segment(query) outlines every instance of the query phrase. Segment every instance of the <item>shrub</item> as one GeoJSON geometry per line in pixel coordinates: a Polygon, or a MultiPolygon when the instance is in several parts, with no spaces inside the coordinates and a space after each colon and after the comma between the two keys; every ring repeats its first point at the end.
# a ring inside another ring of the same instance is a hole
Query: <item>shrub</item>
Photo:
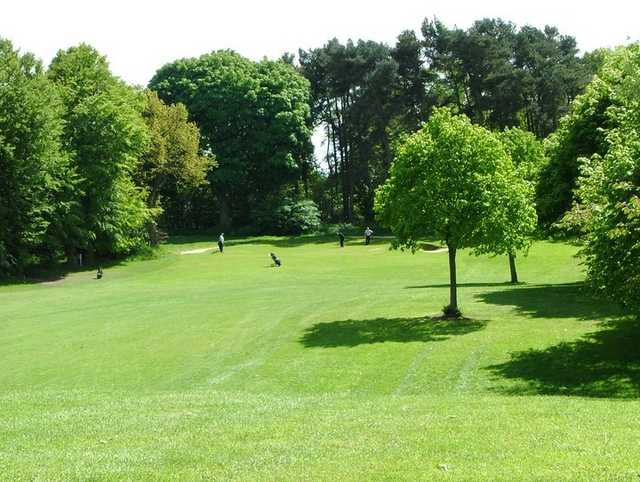
{"type": "Polygon", "coordinates": [[[320,226],[320,212],[316,204],[310,200],[306,199],[296,201],[286,200],[270,209],[266,209],[256,214],[256,224],[260,231],[264,233],[295,235],[316,231],[320,226]]]}

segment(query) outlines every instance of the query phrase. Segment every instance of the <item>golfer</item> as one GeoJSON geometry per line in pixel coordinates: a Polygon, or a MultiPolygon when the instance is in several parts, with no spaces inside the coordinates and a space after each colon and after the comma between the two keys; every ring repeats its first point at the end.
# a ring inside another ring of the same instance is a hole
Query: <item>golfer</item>
{"type": "Polygon", "coordinates": [[[218,243],[219,250],[222,254],[223,253],[224,247],[224,241],[225,243],[224,237],[224,233],[219,234],[218,243]]]}
{"type": "Polygon", "coordinates": [[[340,247],[344,247],[345,235],[341,232],[338,233],[340,247]]]}
{"type": "Polygon", "coordinates": [[[373,231],[368,227],[367,227],[364,232],[365,240],[365,244],[368,245],[370,244],[372,235],[373,235],[373,231]]]}

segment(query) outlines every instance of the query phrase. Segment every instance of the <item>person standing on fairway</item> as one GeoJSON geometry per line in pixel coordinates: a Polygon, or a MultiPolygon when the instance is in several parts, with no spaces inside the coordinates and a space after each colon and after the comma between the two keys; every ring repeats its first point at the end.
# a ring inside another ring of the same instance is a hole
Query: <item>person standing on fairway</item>
{"type": "Polygon", "coordinates": [[[370,244],[372,235],[373,235],[373,231],[368,227],[367,227],[364,232],[365,238],[365,245],[369,245],[370,244]]]}
{"type": "Polygon", "coordinates": [[[224,247],[224,241],[225,243],[224,237],[224,233],[221,233],[219,236],[218,241],[218,245],[220,253],[223,253],[224,247]]]}
{"type": "Polygon", "coordinates": [[[344,247],[344,243],[345,237],[343,233],[342,232],[338,232],[339,242],[341,248],[344,247]]]}

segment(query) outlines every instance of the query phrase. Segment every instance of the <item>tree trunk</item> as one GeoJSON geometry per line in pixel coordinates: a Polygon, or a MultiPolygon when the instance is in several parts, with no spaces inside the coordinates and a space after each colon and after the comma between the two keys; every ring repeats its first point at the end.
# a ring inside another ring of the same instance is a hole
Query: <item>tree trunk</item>
{"type": "Polygon", "coordinates": [[[77,257],[78,252],[75,246],[70,246],[65,249],[65,254],[67,258],[67,265],[72,268],[74,268],[78,267],[78,255],[77,257]]]}
{"type": "Polygon", "coordinates": [[[509,258],[509,262],[511,279],[511,283],[513,284],[517,284],[518,282],[518,277],[516,268],[515,255],[516,254],[509,253],[508,258],[509,258]]]}
{"type": "Polygon", "coordinates": [[[225,230],[229,228],[231,224],[230,208],[227,197],[224,194],[219,197],[219,229],[225,230]]]}
{"type": "Polygon", "coordinates": [[[151,246],[157,246],[160,241],[160,235],[158,226],[155,220],[151,220],[147,226],[147,231],[149,238],[149,242],[151,246]]]}
{"type": "Polygon", "coordinates": [[[457,292],[456,262],[456,248],[449,245],[448,246],[449,261],[450,277],[450,300],[449,307],[451,311],[458,311],[457,292]]]}
{"type": "Polygon", "coordinates": [[[386,133],[382,134],[383,155],[384,173],[386,178],[389,172],[390,167],[392,160],[392,156],[391,149],[388,137],[386,133]]]}
{"type": "MultiPolygon", "coordinates": [[[[160,235],[158,225],[156,219],[152,219],[147,226],[147,230],[149,237],[149,241],[152,246],[158,245],[160,241],[160,235]]],[[[160,183],[156,181],[151,188],[151,192],[149,198],[149,206],[153,208],[159,207],[160,192],[159,194],[160,183]]]]}

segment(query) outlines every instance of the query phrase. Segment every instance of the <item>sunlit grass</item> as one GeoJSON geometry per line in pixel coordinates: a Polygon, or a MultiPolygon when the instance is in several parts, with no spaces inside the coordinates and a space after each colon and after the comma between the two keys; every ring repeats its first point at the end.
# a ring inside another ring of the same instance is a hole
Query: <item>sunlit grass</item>
{"type": "Polygon", "coordinates": [[[2,286],[0,295],[0,480],[139,480],[258,479],[262,480],[413,479],[451,478],[455,480],[637,480],[640,469],[640,327],[610,305],[590,298],[581,285],[582,276],[574,247],[559,243],[539,243],[518,263],[522,285],[510,286],[507,259],[459,256],[460,304],[469,321],[444,322],[431,319],[447,303],[447,254],[390,252],[382,241],[367,247],[354,239],[342,250],[332,238],[230,240],[224,253],[178,254],[214,246],[215,242],[180,240],[164,247],[162,257],[107,268],[103,280],[95,280],[94,272],[73,273],[56,283],[2,286]],[[283,268],[271,268],[270,250],[283,260],[283,268]]]}

